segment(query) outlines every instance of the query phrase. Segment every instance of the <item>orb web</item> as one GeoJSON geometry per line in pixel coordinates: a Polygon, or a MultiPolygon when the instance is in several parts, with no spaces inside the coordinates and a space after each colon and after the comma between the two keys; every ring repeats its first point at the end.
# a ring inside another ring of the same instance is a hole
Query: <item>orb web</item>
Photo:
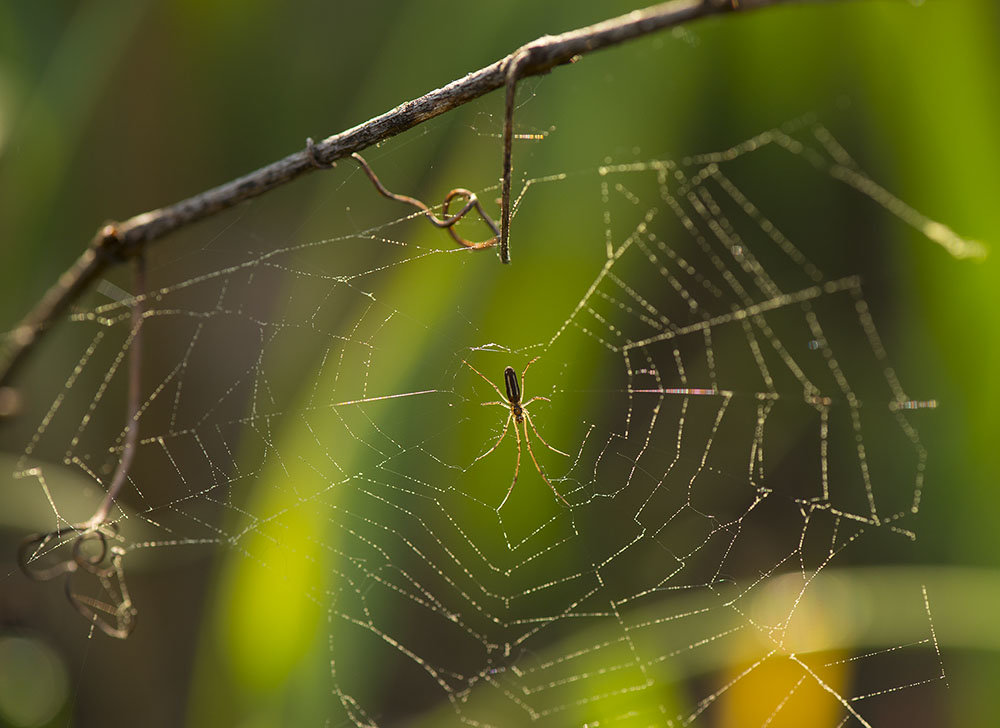
{"type": "MultiPolygon", "coordinates": [[[[205,248],[226,264],[170,281],[170,265],[155,269],[142,320],[145,341],[139,446],[126,489],[112,513],[123,570],[115,584],[90,585],[108,601],[131,599],[142,614],[143,594],[123,589],[127,575],[155,556],[162,561],[218,549],[285,579],[289,601],[308,601],[324,615],[320,628],[330,653],[330,719],[362,726],[416,719],[470,725],[717,725],[735,712],[762,725],[777,725],[805,705],[820,705],[832,724],[871,726],[871,705],[944,680],[938,660],[925,660],[920,675],[890,668],[936,649],[931,621],[920,638],[904,644],[860,645],[850,639],[852,595],[835,575],[864,551],[873,534],[907,541],[920,505],[927,453],[915,426],[937,403],[906,393],[882,344],[863,281],[832,254],[787,231],[774,191],[740,166],[749,160],[849,189],[886,217],[898,217],[956,256],[977,255],[978,247],[911,209],[866,175],[824,127],[804,124],[764,133],[726,151],[682,159],[622,163],[522,180],[515,204],[515,281],[486,251],[454,250],[442,234],[422,229],[419,212],[342,235],[251,253],[205,248]],[[501,388],[506,365],[520,371],[535,359],[523,385],[534,424],[507,501],[518,457],[512,431],[496,449],[508,412],[481,405],[497,395],[462,362],[467,361],[501,388]],[[530,220],[581,216],[590,234],[570,239],[531,229],[530,220]],[[879,675],[876,682],[854,680],[863,665],[879,675]]],[[[132,335],[130,294],[107,301],[107,286],[70,315],[70,328],[85,341],[23,447],[15,475],[46,501],[56,528],[80,521],[87,497],[101,495],[124,447],[121,393],[132,335]],[[66,496],[67,476],[90,485],[90,495],[66,496]]],[[[927,593],[900,597],[930,615],[927,593]]],[[[34,558],[45,559],[69,543],[58,538],[34,558]]]]}

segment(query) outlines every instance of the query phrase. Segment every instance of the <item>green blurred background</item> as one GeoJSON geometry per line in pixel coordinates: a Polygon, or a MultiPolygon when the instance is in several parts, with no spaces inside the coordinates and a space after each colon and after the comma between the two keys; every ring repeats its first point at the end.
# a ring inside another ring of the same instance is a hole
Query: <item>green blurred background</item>
{"type": "MultiPolygon", "coordinates": [[[[533,37],[579,27],[633,8],[625,3],[281,3],[271,0],[150,2],[143,0],[32,3],[0,1],[0,328],[9,330],[78,254],[99,224],[176,201],[292,152],[311,137],[330,135],[494,61],[533,37]]],[[[604,160],[671,158],[720,149],[806,113],[815,113],[878,182],[926,215],[990,246],[1000,244],[1000,6],[991,0],[943,0],[914,3],[885,0],[786,7],[707,21],[600,53],[521,85],[520,132],[549,131],[544,141],[519,144],[515,164],[529,176],[597,167],[604,160]]],[[[243,725],[318,724],[331,713],[326,609],[306,599],[288,599],[265,619],[230,608],[261,589],[234,550],[190,557],[168,549],[134,590],[143,596],[138,632],[122,644],[86,632],[55,591],[29,583],[17,572],[12,551],[23,533],[48,526],[52,515],[34,487],[3,477],[0,601],[0,702],[23,711],[2,718],[15,725],[243,725]]],[[[879,725],[1000,725],[995,689],[1000,673],[998,542],[1000,305],[1000,264],[994,252],[984,262],[958,261],[908,227],[886,225],[879,244],[843,264],[861,275],[892,361],[911,396],[941,403],[919,426],[930,460],[915,544],[889,540],[868,562],[912,565],[893,574],[929,589],[949,686],[917,694],[904,719],[887,715],[879,725]]],[[[364,227],[403,214],[341,168],[300,180],[268,197],[159,243],[150,263],[153,281],[178,281],[257,252],[364,227]]],[[[565,249],[543,241],[581,238],[588,232],[572,212],[541,215],[524,212],[514,268],[497,273],[489,264],[464,267],[461,280],[399,276],[393,296],[419,298],[424,321],[460,307],[487,331],[508,325],[501,306],[505,298],[535,297],[528,330],[549,332],[568,312],[547,310],[542,294],[575,300],[599,257],[565,264],[565,249]],[[559,282],[530,273],[565,266],[559,282]]],[[[453,185],[481,189],[495,183],[499,168],[502,97],[495,93],[367,153],[390,188],[432,200],[453,185]]],[[[39,349],[23,384],[30,418],[4,424],[0,441],[6,474],[88,338],[63,326],[39,349]]],[[[322,589],[330,574],[319,560],[285,576],[296,594],[322,589]]],[[[419,342],[388,377],[401,390],[416,389],[422,370],[419,342]]],[[[299,512],[300,523],[280,522],[281,539],[322,529],[322,520],[299,512]]],[[[798,229],[816,226],[815,209],[803,201],[798,229]]],[[[281,508],[254,492],[252,510],[264,514],[281,508]]],[[[798,243],[820,247],[837,231],[826,230],[798,243]]],[[[127,290],[128,274],[119,271],[109,279],[127,290]]],[[[407,229],[431,241],[434,234],[416,226],[407,229]]],[[[878,223],[840,220],[846,229],[878,223]]]]}

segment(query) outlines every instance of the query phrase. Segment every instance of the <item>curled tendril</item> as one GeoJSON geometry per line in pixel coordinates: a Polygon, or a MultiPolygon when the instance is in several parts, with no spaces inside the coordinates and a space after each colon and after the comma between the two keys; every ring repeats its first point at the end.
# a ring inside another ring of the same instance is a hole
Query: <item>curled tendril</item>
{"type": "Polygon", "coordinates": [[[377,176],[360,154],[354,152],[351,156],[358,162],[379,193],[390,199],[409,204],[419,209],[434,226],[447,230],[456,243],[467,248],[480,249],[494,246],[501,235],[498,226],[482,207],[475,193],[467,189],[457,188],[450,191],[442,204],[442,218],[437,217],[431,209],[422,201],[413,197],[394,193],[385,188],[377,176]],[[467,240],[456,231],[454,225],[473,209],[493,233],[493,237],[485,241],[475,242],[467,240]],[[466,199],[465,205],[451,217],[448,213],[450,203],[457,198],[466,199]]]}
{"type": "Polygon", "coordinates": [[[25,575],[36,581],[49,581],[65,575],[65,591],[67,598],[76,611],[108,636],[120,639],[128,637],[135,625],[137,612],[129,595],[124,576],[123,562],[125,551],[118,545],[111,546],[109,542],[121,540],[116,524],[108,522],[96,524],[88,522],[59,528],[53,531],[32,534],[24,539],[18,549],[18,564],[25,575]],[[105,593],[111,596],[111,601],[97,599],[74,591],[73,576],[79,570],[96,577],[105,593]],[[70,534],[74,534],[68,557],[47,565],[43,564],[43,557],[51,551],[47,546],[70,534]],[[87,550],[94,542],[98,547],[96,553],[87,550]]]}

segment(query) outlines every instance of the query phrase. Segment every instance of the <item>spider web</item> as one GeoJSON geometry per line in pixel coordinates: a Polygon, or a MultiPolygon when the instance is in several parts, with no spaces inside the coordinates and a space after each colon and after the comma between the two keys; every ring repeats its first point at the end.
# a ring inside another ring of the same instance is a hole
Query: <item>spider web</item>
{"type": "MultiPolygon", "coordinates": [[[[803,124],[767,132],[728,150],[684,159],[635,162],[525,180],[515,203],[515,265],[501,269],[490,251],[454,250],[416,214],[346,234],[246,255],[209,244],[200,252],[229,259],[211,272],[185,276],[173,261],[159,264],[142,323],[145,341],[139,449],[115,516],[122,571],[91,586],[96,598],[144,611],[143,593],[124,584],[149,558],[179,559],[216,546],[283,578],[323,613],[330,660],[330,722],[362,726],[419,720],[442,725],[782,725],[808,715],[813,724],[872,725],[910,692],[943,679],[931,622],[916,641],[856,649],[840,616],[852,603],[831,574],[840,561],[863,560],[871,538],[912,539],[927,457],[914,423],[936,403],[907,395],[883,348],[863,285],[836,251],[815,251],[781,222],[780,194],[745,181],[750,158],[798,182],[851,188],[957,256],[976,255],[979,248],[908,207],[868,177],[822,125],[803,124]],[[508,413],[487,405],[498,397],[463,361],[501,387],[504,366],[521,372],[533,360],[523,391],[537,431],[521,453],[510,431],[495,451],[508,413]],[[592,234],[563,240],[555,216],[579,215],[592,234]]],[[[25,444],[14,474],[47,500],[56,528],[80,521],[93,505],[72,503],[55,484],[68,468],[103,492],[124,448],[122,416],[132,297],[81,307],[71,318],[83,350],[25,444]]],[[[926,593],[900,596],[902,606],[930,613],[926,593]]],[[[38,559],[69,548],[57,538],[38,559]]]]}

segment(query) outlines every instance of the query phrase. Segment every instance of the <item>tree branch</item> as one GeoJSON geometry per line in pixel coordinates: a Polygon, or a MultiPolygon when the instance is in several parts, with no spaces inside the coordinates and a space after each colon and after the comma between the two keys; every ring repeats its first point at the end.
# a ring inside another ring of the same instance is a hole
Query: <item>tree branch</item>
{"type": "MultiPolygon", "coordinates": [[[[90,284],[112,266],[138,255],[149,243],[187,225],[227,209],[391,137],[506,85],[509,99],[515,82],[524,77],[543,74],[582,55],[703,17],[796,2],[825,1],[821,0],[674,0],[555,36],[544,36],[525,45],[503,59],[338,134],[332,136],[248,174],[170,206],[146,212],[119,223],[108,223],[95,236],[85,252],[57,281],[9,336],[0,363],[0,394],[10,382],[47,329],[90,284]]],[[[505,133],[503,170],[504,210],[501,225],[501,257],[506,261],[509,220],[510,154],[509,133],[505,133]]]]}

